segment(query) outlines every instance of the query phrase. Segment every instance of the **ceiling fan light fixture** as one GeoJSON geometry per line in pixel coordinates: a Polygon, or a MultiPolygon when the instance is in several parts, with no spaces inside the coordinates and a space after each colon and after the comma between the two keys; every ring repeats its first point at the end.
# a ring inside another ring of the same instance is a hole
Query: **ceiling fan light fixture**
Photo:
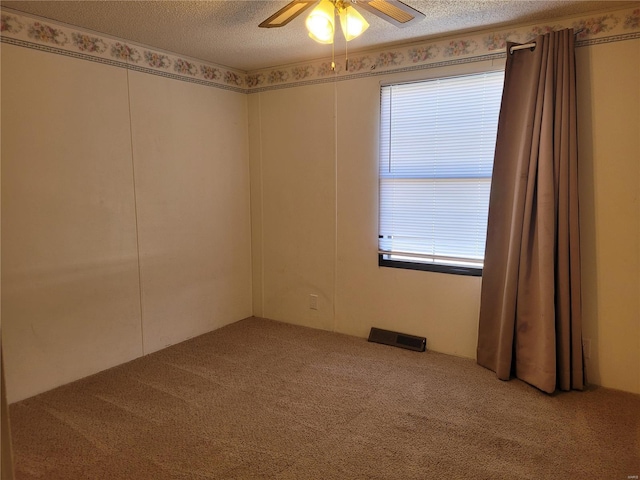
{"type": "MultiPolygon", "coordinates": [[[[335,31],[335,21],[336,11],[340,19],[341,27],[347,42],[360,35],[370,26],[356,9],[352,7],[352,4],[373,14],[398,27],[406,27],[411,26],[425,18],[424,14],[399,0],[322,0],[311,12],[307,18],[306,24],[310,37],[317,42],[332,45],[335,31]]],[[[293,0],[259,25],[262,28],[269,28],[282,27],[290,22],[304,11],[316,4],[319,0],[293,0]]]]}
{"type": "Polygon", "coordinates": [[[333,40],[335,28],[334,5],[330,0],[322,0],[311,12],[307,18],[305,23],[309,32],[309,36],[318,43],[327,44],[333,43],[333,40]]]}
{"type": "Polygon", "coordinates": [[[339,10],[340,22],[342,31],[346,40],[349,41],[361,35],[369,26],[368,22],[364,18],[356,9],[350,6],[339,10]]]}

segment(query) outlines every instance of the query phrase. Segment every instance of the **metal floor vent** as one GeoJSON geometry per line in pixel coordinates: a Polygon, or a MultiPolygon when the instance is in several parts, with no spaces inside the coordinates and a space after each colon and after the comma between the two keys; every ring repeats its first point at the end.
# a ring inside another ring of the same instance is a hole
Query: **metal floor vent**
{"type": "Polygon", "coordinates": [[[368,341],[407,349],[421,352],[426,350],[426,338],[391,331],[372,327],[369,336],[368,341]]]}

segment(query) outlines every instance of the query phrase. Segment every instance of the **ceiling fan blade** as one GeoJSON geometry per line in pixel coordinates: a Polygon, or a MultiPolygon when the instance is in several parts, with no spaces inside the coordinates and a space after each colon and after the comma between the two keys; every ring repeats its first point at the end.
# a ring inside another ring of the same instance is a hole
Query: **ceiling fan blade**
{"type": "Polygon", "coordinates": [[[261,23],[260,22],[259,27],[266,28],[272,28],[281,27],[287,24],[319,0],[294,0],[261,23]]]}
{"type": "Polygon", "coordinates": [[[406,27],[418,22],[425,18],[424,14],[398,0],[357,0],[357,5],[383,19],[399,27],[406,27]]]}

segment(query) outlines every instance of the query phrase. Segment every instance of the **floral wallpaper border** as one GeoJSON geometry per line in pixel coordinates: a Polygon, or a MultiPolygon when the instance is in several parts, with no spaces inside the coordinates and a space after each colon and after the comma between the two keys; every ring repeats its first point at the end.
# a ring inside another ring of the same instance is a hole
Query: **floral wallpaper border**
{"type": "Polygon", "coordinates": [[[577,33],[577,46],[582,46],[640,38],[640,7],[628,9],[570,18],[538,24],[470,34],[462,37],[437,39],[430,41],[353,54],[347,64],[343,57],[336,58],[336,70],[331,70],[331,59],[244,72],[166,52],[158,51],[124,40],[100,36],[94,33],[61,25],[5,9],[0,11],[0,42],[69,56],[176,79],[244,93],[257,93],[262,91],[384,74],[437,67],[503,57],[507,42],[527,43],[540,34],[565,28],[573,28],[577,33]]]}
{"type": "Polygon", "coordinates": [[[148,47],[124,40],[102,36],[95,33],[74,28],[22,14],[9,9],[1,9],[0,14],[0,41],[10,44],[92,61],[204,85],[213,86],[242,93],[247,93],[245,72],[197,60],[171,53],[153,50],[148,47]]]}
{"type": "Polygon", "coordinates": [[[559,20],[551,20],[547,23],[474,33],[464,37],[439,39],[428,42],[398,46],[391,49],[352,54],[347,64],[343,56],[336,58],[336,71],[331,71],[330,58],[311,63],[266,69],[248,73],[246,79],[247,89],[252,93],[291,86],[305,85],[337,80],[346,80],[360,77],[439,67],[454,64],[466,63],[504,57],[506,53],[506,42],[528,43],[538,35],[566,28],[573,28],[576,33],[577,47],[596,44],[640,38],[640,7],[559,20]]]}

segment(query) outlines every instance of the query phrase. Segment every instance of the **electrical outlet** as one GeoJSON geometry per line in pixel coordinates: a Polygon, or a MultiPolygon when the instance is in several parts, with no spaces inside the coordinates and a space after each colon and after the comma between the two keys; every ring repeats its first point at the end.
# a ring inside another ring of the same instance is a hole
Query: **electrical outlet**
{"type": "Polygon", "coordinates": [[[314,310],[318,310],[318,296],[314,294],[310,294],[309,297],[309,308],[314,310]]]}
{"type": "Polygon", "coordinates": [[[585,338],[584,337],[582,341],[583,351],[583,355],[585,359],[590,359],[591,357],[591,339],[585,338]]]}

